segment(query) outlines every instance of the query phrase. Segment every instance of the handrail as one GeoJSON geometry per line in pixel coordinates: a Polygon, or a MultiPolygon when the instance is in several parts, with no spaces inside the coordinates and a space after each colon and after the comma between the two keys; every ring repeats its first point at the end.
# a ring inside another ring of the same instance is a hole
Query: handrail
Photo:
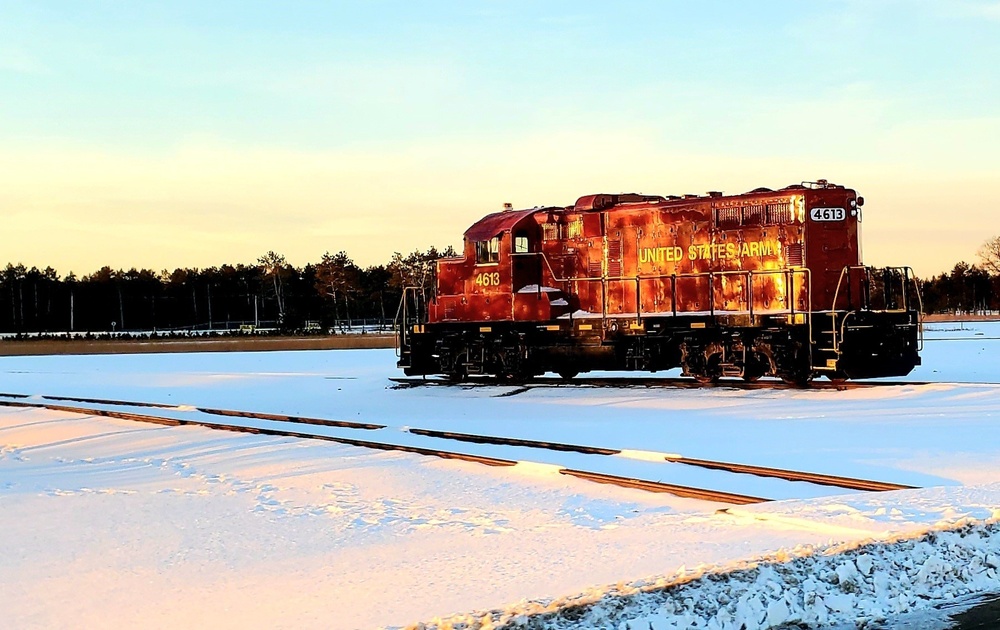
{"type": "MultiPolygon", "coordinates": [[[[923,320],[924,308],[922,300],[922,296],[916,276],[912,275],[910,279],[913,284],[915,293],[917,297],[919,309],[917,313],[918,325],[918,352],[923,350],[924,341],[923,320]]],[[[904,268],[911,274],[913,270],[909,267],[904,268]]]]}
{"type": "MultiPolygon", "coordinates": [[[[886,308],[882,309],[872,309],[869,304],[861,310],[868,310],[874,312],[895,312],[900,313],[910,311],[909,297],[905,290],[907,280],[911,278],[912,270],[909,266],[890,267],[882,267],[878,268],[864,265],[849,265],[842,268],[835,292],[831,304],[831,311],[835,311],[841,287],[842,287],[845,275],[848,276],[848,282],[847,289],[850,290],[850,272],[853,270],[861,270],[865,271],[866,277],[870,277],[870,271],[874,269],[894,270],[903,273],[901,290],[903,289],[902,297],[903,299],[901,308],[893,309],[886,308]]],[[[919,288],[915,286],[920,310],[922,313],[922,296],[920,295],[919,288]]]]}
{"type": "Polygon", "coordinates": [[[398,332],[394,339],[394,347],[395,355],[398,359],[401,355],[401,348],[404,343],[405,316],[406,288],[404,287],[398,307],[392,324],[397,327],[398,332]],[[402,312],[402,321],[399,319],[402,312]]]}
{"type": "MultiPolygon", "coordinates": [[[[847,277],[847,291],[849,297],[850,293],[851,270],[863,270],[866,278],[870,278],[872,269],[894,270],[901,273],[902,308],[896,309],[871,309],[870,298],[862,301],[861,308],[855,310],[884,313],[905,313],[912,310],[909,297],[906,290],[908,280],[913,282],[918,302],[918,351],[923,349],[923,331],[921,318],[923,310],[922,297],[910,266],[876,268],[864,265],[846,265],[841,271],[831,305],[830,311],[833,317],[831,324],[833,336],[833,350],[839,354],[839,346],[846,333],[846,324],[853,311],[848,312],[841,322],[838,338],[838,334],[835,314],[840,291],[843,285],[845,276],[847,277]]],[[[886,281],[883,280],[883,296],[887,290],[886,281]]]]}
{"type": "Polygon", "coordinates": [[[407,336],[409,331],[407,330],[408,310],[408,306],[407,295],[412,292],[415,298],[420,287],[414,286],[404,286],[402,293],[400,303],[393,321],[394,325],[398,325],[399,332],[394,341],[396,356],[400,358],[402,348],[407,342],[407,336]]]}
{"type": "Polygon", "coordinates": [[[776,269],[736,270],[725,270],[676,274],[664,274],[624,276],[611,278],[606,278],[602,276],[592,277],[563,277],[556,275],[548,259],[544,252],[528,252],[511,255],[520,257],[531,256],[537,256],[543,259],[554,281],[559,282],[594,281],[606,280],[610,282],[618,282],[631,281],[637,279],[643,280],[660,279],[672,277],[683,278],[690,278],[707,277],[711,275],[721,276],[726,275],[774,275],[791,273],[807,273],[811,271],[808,267],[784,267],[776,269]]]}
{"type": "MultiPolygon", "coordinates": [[[[643,281],[671,278],[670,294],[672,305],[671,312],[676,316],[677,286],[677,279],[707,279],[714,285],[714,277],[745,276],[747,280],[747,300],[750,316],[753,316],[753,281],[756,276],[782,276],[793,290],[786,290],[784,297],[786,310],[793,315],[797,312],[794,303],[794,278],[796,274],[805,274],[809,298],[805,314],[808,320],[810,337],[812,332],[812,279],[811,270],[807,267],[784,267],[777,269],[725,270],[676,274],[640,274],[613,278],[601,276],[589,276],[563,277],[556,274],[547,255],[543,252],[522,252],[510,256],[525,257],[541,257],[553,281],[564,285],[573,282],[602,282],[602,286],[612,283],[637,282],[636,315],[641,318],[642,310],[639,301],[639,284],[643,281]]],[[[710,295],[710,312],[714,312],[714,290],[710,295]]],[[[606,300],[602,299],[602,313],[605,313],[606,300]]]]}

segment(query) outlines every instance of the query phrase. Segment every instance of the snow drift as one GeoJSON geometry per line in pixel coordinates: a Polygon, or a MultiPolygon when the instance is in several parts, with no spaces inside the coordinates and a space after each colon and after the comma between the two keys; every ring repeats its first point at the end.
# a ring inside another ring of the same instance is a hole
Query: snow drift
{"type": "Polygon", "coordinates": [[[675,574],[585,591],[577,595],[548,601],[525,601],[502,610],[457,615],[407,627],[411,630],[465,630],[603,628],[622,630],[661,630],[691,628],[747,630],[849,623],[861,628],[903,614],[924,610],[972,595],[995,591],[1000,585],[1000,511],[996,511],[987,521],[968,519],[902,537],[817,547],[803,546],[750,561],[726,565],[681,569],[675,574]]]}

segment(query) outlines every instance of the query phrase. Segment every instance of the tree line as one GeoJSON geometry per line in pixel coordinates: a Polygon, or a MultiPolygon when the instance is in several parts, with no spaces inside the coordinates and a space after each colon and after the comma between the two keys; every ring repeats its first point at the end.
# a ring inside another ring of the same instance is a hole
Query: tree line
{"type": "MultiPolygon", "coordinates": [[[[288,263],[284,256],[269,250],[253,264],[224,265],[205,269],[181,268],[157,272],[149,269],[115,270],[106,266],[89,275],[60,277],[56,269],[9,264],[0,273],[0,333],[26,333],[76,331],[177,331],[271,329],[286,331],[346,329],[352,320],[370,320],[385,325],[394,318],[403,287],[416,286],[429,290],[433,285],[434,260],[456,254],[451,246],[442,250],[415,251],[405,256],[395,252],[388,263],[360,268],[345,251],[324,254],[319,261],[298,268],[288,263]]],[[[951,271],[920,281],[925,313],[1000,313],[1000,235],[985,242],[978,252],[979,265],[958,262],[951,271]]]]}
{"type": "Polygon", "coordinates": [[[955,265],[952,270],[922,281],[921,290],[925,313],[982,314],[1000,312],[1000,236],[996,236],[985,241],[978,251],[979,265],[960,262],[955,265]]]}
{"type": "Polygon", "coordinates": [[[274,329],[285,331],[345,329],[353,321],[364,319],[385,324],[394,318],[403,286],[429,286],[435,259],[455,254],[451,246],[442,250],[415,251],[407,255],[395,253],[387,264],[360,267],[346,252],[325,253],[319,261],[299,268],[289,264],[283,255],[270,251],[260,257],[256,263],[156,271],[148,269],[116,270],[106,266],[81,278],[72,273],[62,278],[51,266],[42,270],[9,263],[0,273],[0,333],[152,331],[243,330],[274,329]]]}

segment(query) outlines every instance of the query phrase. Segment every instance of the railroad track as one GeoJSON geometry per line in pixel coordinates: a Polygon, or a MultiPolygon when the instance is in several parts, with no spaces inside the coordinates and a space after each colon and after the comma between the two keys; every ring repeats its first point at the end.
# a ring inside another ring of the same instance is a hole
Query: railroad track
{"type": "Polygon", "coordinates": [[[805,386],[789,384],[782,381],[769,379],[752,382],[732,379],[723,379],[716,382],[703,384],[690,378],[680,377],[576,377],[570,380],[554,377],[537,377],[525,382],[512,382],[486,377],[474,377],[465,381],[457,382],[438,377],[425,378],[415,377],[396,377],[388,379],[401,387],[445,386],[456,387],[498,386],[516,387],[523,389],[554,387],[564,387],[674,389],[709,389],[713,388],[751,390],[767,389],[820,390],[835,390],[840,391],[878,387],[916,386],[932,384],[924,381],[868,381],[862,382],[848,381],[844,382],[814,381],[805,386]]]}
{"type": "MultiPolygon", "coordinates": [[[[664,461],[679,464],[743,474],[782,479],[789,481],[802,481],[827,486],[832,486],[861,491],[886,491],[906,489],[914,489],[914,486],[817,473],[685,457],[678,454],[661,454],[664,461]]],[[[411,433],[468,442],[530,447],[590,454],[628,456],[630,452],[626,450],[529,440],[410,428],[411,433]]],[[[658,454],[650,454],[654,457],[658,454]]]]}
{"type": "MultiPolygon", "coordinates": [[[[298,416],[168,404],[59,396],[41,396],[46,402],[30,402],[25,394],[0,394],[0,406],[20,408],[36,408],[173,426],[197,426],[226,431],[329,441],[349,445],[380,450],[410,452],[415,454],[467,461],[493,466],[515,466],[520,461],[438,448],[430,448],[393,442],[304,432],[280,426],[271,427],[187,418],[181,418],[86,406],[63,404],[69,402],[116,407],[129,407],[202,413],[208,415],[287,424],[308,425],[374,432],[388,428],[384,425],[298,416]]],[[[638,457],[645,460],[703,468],[862,491],[885,491],[914,488],[900,484],[792,470],[685,457],[679,454],[649,453],[564,443],[443,431],[409,427],[403,430],[412,435],[457,442],[485,444],[604,456],[638,457]]],[[[764,503],[768,498],[560,466],[558,473],[590,481],[695,499],[732,504],[764,503]]]]}

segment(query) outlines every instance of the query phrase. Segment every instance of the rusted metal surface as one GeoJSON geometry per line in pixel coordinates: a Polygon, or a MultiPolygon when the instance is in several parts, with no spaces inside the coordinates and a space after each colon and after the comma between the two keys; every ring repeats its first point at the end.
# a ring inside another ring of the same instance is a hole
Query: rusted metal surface
{"type": "Polygon", "coordinates": [[[850,279],[837,295],[840,270],[859,265],[857,194],[854,190],[822,182],[809,187],[797,185],[774,191],[762,189],[735,196],[709,195],[666,198],[640,195],[589,195],[564,208],[542,208],[490,214],[467,230],[463,257],[439,262],[437,296],[429,309],[428,322],[463,321],[546,321],[571,313],[626,317],[675,313],[756,314],[830,310],[836,293],[840,309],[863,291],[860,279],[850,279]],[[497,260],[477,259],[477,243],[497,237],[497,260]]]}
{"type": "Polygon", "coordinates": [[[465,232],[464,236],[467,241],[479,241],[486,240],[504,232],[508,232],[525,218],[533,214],[536,210],[530,210],[507,211],[499,212],[488,215],[478,221],[465,232]]]}
{"type": "MultiPolygon", "coordinates": [[[[662,461],[742,474],[804,482],[863,491],[890,491],[916,488],[916,486],[818,473],[694,458],[673,454],[662,454],[662,461]]],[[[516,446],[608,456],[620,454],[622,450],[563,443],[461,433],[410,428],[408,431],[416,434],[468,442],[516,446]]]]}
{"type": "MultiPolygon", "coordinates": [[[[515,466],[516,461],[471,454],[435,449],[335,436],[307,433],[295,431],[183,419],[171,418],[111,410],[50,404],[0,400],[0,406],[26,408],[40,408],[84,415],[91,415],[170,426],[196,426],[216,430],[263,435],[291,437],[332,442],[366,448],[389,451],[398,451],[436,457],[474,462],[494,466],[515,466]]],[[[257,417],[247,412],[240,414],[227,414],[253,418],[257,417]]]]}
{"type": "Polygon", "coordinates": [[[848,477],[776,468],[675,456],[667,455],[665,461],[704,468],[765,477],[784,479],[790,481],[799,481],[863,491],[889,491],[909,489],[916,489],[916,486],[848,477]]]}
{"type": "Polygon", "coordinates": [[[678,497],[739,505],[744,505],[767,502],[772,499],[753,496],[666,483],[572,469],[561,469],[559,473],[595,482],[633,488],[653,492],[670,494],[678,497]]]}

